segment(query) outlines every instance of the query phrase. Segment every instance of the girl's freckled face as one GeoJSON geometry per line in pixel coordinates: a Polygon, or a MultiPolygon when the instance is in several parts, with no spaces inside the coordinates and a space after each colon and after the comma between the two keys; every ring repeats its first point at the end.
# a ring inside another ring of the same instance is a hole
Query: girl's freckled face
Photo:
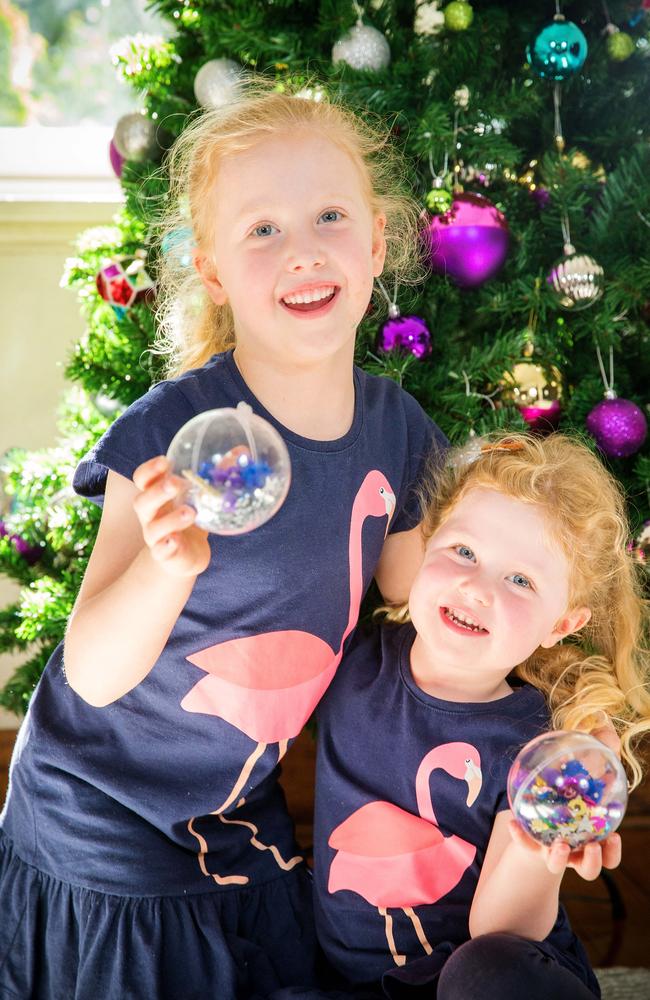
{"type": "Polygon", "coordinates": [[[569,598],[569,565],[563,551],[550,535],[544,513],[540,508],[511,498],[494,490],[475,488],[467,493],[452,510],[448,518],[429,541],[423,564],[413,585],[409,601],[410,614],[419,636],[432,651],[452,666],[504,674],[552,637],[556,625],[566,612],[569,598]],[[468,618],[477,623],[471,630],[449,620],[449,610],[455,618],[468,618]]]}
{"type": "Polygon", "coordinates": [[[222,301],[229,301],[235,318],[237,344],[246,349],[255,349],[281,361],[311,363],[351,346],[371,296],[374,277],[381,273],[384,258],[383,217],[373,218],[358,167],[347,153],[319,133],[304,129],[296,134],[264,138],[249,150],[224,158],[216,178],[213,203],[214,264],[222,301]],[[282,298],[306,287],[337,290],[331,303],[313,311],[291,310],[282,298]]]}

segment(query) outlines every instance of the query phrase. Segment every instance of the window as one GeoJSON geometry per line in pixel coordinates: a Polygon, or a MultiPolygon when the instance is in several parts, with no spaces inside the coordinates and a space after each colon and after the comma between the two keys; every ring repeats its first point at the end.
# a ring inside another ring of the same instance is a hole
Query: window
{"type": "Polygon", "coordinates": [[[110,56],[110,47],[125,36],[141,32],[152,35],[169,35],[169,25],[158,15],[145,10],[146,0],[2,0],[0,10],[0,198],[7,200],[120,201],[120,187],[109,166],[108,147],[118,117],[137,108],[137,95],[118,78],[110,56]]]}

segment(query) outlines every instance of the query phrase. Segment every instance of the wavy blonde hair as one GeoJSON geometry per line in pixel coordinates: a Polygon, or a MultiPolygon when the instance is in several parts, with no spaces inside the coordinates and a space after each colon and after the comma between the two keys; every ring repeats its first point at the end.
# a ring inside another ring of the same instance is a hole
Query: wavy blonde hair
{"type": "MultiPolygon", "coordinates": [[[[592,617],[578,634],[549,649],[540,647],[512,672],[542,691],[548,699],[554,727],[572,730],[590,730],[597,727],[604,713],[613,723],[621,739],[621,754],[631,776],[631,789],[642,780],[642,761],[635,748],[642,736],[650,730],[650,657],[647,644],[649,615],[648,602],[644,599],[638,567],[625,549],[630,535],[623,495],[618,483],[586,445],[559,432],[544,438],[517,433],[501,433],[477,442],[489,446],[475,461],[463,461],[459,451],[451,452],[442,470],[433,467],[422,492],[424,534],[427,541],[446,520],[457,503],[473,488],[493,489],[520,501],[542,507],[552,539],[560,546],[569,564],[570,609],[589,607],[592,617]]],[[[390,621],[409,621],[408,605],[379,609],[390,621]]]]}
{"type": "MultiPolygon", "coordinates": [[[[417,283],[424,275],[418,238],[420,207],[407,191],[405,164],[391,142],[387,127],[370,123],[331,99],[314,100],[279,91],[273,81],[251,76],[232,103],[223,108],[198,112],[174,143],[166,162],[170,179],[169,195],[158,226],[161,243],[167,235],[172,241],[180,229],[191,226],[195,248],[210,259],[214,236],[212,224],[215,179],[222,159],[247,150],[269,135],[295,134],[297,129],[318,131],[346,152],[357,166],[373,216],[385,214],[387,251],[384,272],[402,283],[417,283]]],[[[153,351],[166,357],[166,376],[172,377],[205,363],[211,355],[235,345],[234,319],[229,305],[218,306],[209,298],[194,267],[183,265],[177,253],[161,254],[157,276],[158,336],[153,351]]]]}

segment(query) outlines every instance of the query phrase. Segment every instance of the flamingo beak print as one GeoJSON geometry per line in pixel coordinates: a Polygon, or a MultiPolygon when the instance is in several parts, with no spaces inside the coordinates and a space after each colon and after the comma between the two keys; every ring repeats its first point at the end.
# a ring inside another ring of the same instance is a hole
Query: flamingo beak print
{"type": "Polygon", "coordinates": [[[389,530],[390,523],[396,502],[396,498],[394,494],[387,491],[384,491],[382,495],[386,506],[387,519],[384,538],[386,538],[389,530]]]}
{"type": "Polygon", "coordinates": [[[469,808],[476,799],[480,791],[482,783],[482,775],[480,769],[470,760],[468,759],[466,772],[464,778],[468,786],[468,793],[466,803],[469,808]]]}

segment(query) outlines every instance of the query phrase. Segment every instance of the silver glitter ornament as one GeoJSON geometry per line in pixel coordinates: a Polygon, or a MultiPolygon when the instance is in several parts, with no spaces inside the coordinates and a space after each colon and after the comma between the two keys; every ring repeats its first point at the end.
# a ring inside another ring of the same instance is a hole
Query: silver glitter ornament
{"type": "Polygon", "coordinates": [[[384,35],[380,31],[368,25],[364,25],[359,19],[350,31],[335,43],[332,50],[332,63],[344,62],[354,69],[379,71],[387,67],[391,59],[390,47],[384,35]]]}
{"type": "Polygon", "coordinates": [[[194,91],[197,101],[202,107],[215,109],[225,106],[233,101],[236,97],[243,81],[243,75],[241,66],[233,60],[225,58],[211,60],[203,65],[196,74],[194,82],[194,91]]]}
{"type": "Polygon", "coordinates": [[[126,159],[140,162],[155,156],[159,148],[156,139],[156,124],[140,113],[135,112],[124,115],[118,120],[113,137],[113,143],[119,154],[126,159]]]}
{"type": "Polygon", "coordinates": [[[547,277],[547,283],[552,291],[555,302],[562,310],[579,311],[592,305],[602,296],[604,285],[604,270],[595,259],[586,254],[578,254],[569,242],[564,248],[564,255],[552,268],[547,277]]]}

